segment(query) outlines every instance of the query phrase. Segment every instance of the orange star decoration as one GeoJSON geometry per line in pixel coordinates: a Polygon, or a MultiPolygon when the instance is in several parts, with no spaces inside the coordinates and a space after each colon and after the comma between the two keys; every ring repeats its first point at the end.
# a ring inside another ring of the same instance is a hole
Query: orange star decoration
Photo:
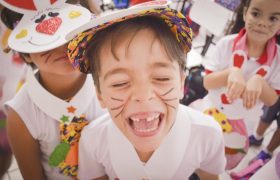
{"type": "Polygon", "coordinates": [[[76,110],[76,108],[72,106],[68,107],[67,106],[68,113],[73,113],[74,114],[76,110]]]}

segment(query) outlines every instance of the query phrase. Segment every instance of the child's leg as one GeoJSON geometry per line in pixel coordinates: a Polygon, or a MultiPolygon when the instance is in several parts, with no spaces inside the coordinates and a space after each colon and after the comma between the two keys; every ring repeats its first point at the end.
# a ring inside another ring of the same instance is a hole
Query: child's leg
{"type": "Polygon", "coordinates": [[[278,104],[278,107],[276,112],[273,113],[276,114],[275,120],[276,118],[278,127],[274,133],[267,147],[258,153],[258,155],[253,159],[249,162],[253,162],[259,159],[262,159],[265,163],[269,161],[272,157],[273,152],[280,144],[280,108],[279,99],[278,102],[275,104],[278,104]]]}
{"type": "MultiPolygon", "coordinates": [[[[280,97],[275,104],[276,105],[271,106],[267,112],[271,114],[272,115],[267,115],[274,119],[275,120],[277,121],[277,128],[272,137],[267,147],[266,148],[268,154],[269,152],[271,156],[273,152],[280,144],[280,97]]],[[[261,125],[264,126],[260,128],[261,131],[263,127],[264,129],[267,124],[263,123],[265,125],[261,125]]],[[[257,130],[257,134],[258,132],[259,127],[257,130]]]]}
{"type": "Polygon", "coordinates": [[[267,129],[271,124],[270,122],[266,122],[266,120],[261,119],[259,122],[258,126],[256,130],[257,137],[258,136],[259,136],[263,137],[265,132],[267,129]]]}
{"type": "Polygon", "coordinates": [[[277,126],[278,126],[271,139],[266,149],[270,152],[273,153],[273,152],[280,144],[280,105],[279,107],[279,113],[278,111],[276,119],[277,121],[277,126]]]}
{"type": "Polygon", "coordinates": [[[267,147],[267,150],[272,153],[280,144],[280,128],[278,127],[276,131],[274,133],[267,147]]]}
{"type": "Polygon", "coordinates": [[[278,98],[278,100],[273,106],[269,107],[265,106],[263,109],[263,114],[257,128],[255,133],[249,137],[250,145],[260,146],[262,143],[263,137],[265,133],[265,132],[270,125],[274,120],[278,118],[279,115],[278,114],[280,106],[280,98],[278,98]]]}

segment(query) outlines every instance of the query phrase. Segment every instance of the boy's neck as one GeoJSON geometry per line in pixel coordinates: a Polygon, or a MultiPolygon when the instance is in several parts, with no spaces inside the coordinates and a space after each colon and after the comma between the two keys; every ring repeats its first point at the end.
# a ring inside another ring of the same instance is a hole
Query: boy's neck
{"type": "Polygon", "coordinates": [[[153,153],[154,152],[141,152],[137,150],[136,151],[140,160],[144,163],[145,163],[149,160],[153,153]]]}
{"type": "Polygon", "coordinates": [[[39,81],[42,86],[49,92],[55,96],[61,99],[66,100],[71,98],[80,90],[84,83],[86,78],[86,74],[76,73],[78,72],[71,74],[73,75],[56,75],[47,73],[43,73],[39,71],[39,81]]]}

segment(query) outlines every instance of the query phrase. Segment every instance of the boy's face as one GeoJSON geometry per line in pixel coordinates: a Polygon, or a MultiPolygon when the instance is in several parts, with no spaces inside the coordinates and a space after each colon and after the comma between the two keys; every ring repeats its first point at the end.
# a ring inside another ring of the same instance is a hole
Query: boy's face
{"type": "Polygon", "coordinates": [[[138,31],[133,38],[127,36],[116,46],[115,53],[119,60],[115,59],[111,52],[111,42],[106,42],[101,50],[100,57],[100,64],[101,66],[99,79],[100,83],[100,90],[98,96],[102,106],[108,108],[114,122],[121,131],[129,140],[134,146],[138,152],[152,152],[159,146],[166,135],[167,135],[175,120],[177,109],[179,104],[179,100],[183,95],[184,75],[180,69],[178,62],[169,60],[163,45],[155,38],[153,31],[146,29],[138,31]]]}

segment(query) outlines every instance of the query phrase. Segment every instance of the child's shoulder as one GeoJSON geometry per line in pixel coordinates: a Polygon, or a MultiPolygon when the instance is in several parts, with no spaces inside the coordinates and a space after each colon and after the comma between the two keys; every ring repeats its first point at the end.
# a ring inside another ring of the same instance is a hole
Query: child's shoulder
{"type": "Polygon", "coordinates": [[[213,128],[219,129],[220,131],[219,125],[212,117],[203,113],[202,112],[192,108],[184,105],[180,105],[180,107],[182,110],[182,112],[186,113],[186,117],[189,117],[188,121],[189,120],[190,120],[192,125],[203,126],[207,126],[213,128]]]}
{"type": "Polygon", "coordinates": [[[27,107],[31,108],[30,105],[31,107],[32,101],[30,100],[25,84],[17,93],[13,98],[6,102],[5,103],[5,107],[6,109],[9,105],[9,107],[13,107],[15,109],[13,110],[20,109],[22,107],[27,107]]]}
{"type": "Polygon", "coordinates": [[[112,121],[110,116],[109,113],[107,113],[103,115],[94,120],[91,121],[82,131],[82,135],[85,136],[89,136],[87,137],[93,136],[91,137],[103,136],[107,131],[108,126],[111,121],[112,121]]]}
{"type": "Polygon", "coordinates": [[[230,34],[232,35],[227,35],[221,38],[218,43],[221,44],[229,44],[230,42],[230,44],[234,42],[235,37],[236,39],[237,34],[230,34]]]}
{"type": "Polygon", "coordinates": [[[108,133],[108,125],[112,122],[111,118],[109,114],[105,114],[92,121],[82,130],[80,141],[80,142],[84,148],[85,146],[86,151],[91,153],[96,152],[103,154],[107,148],[107,144],[108,137],[107,139],[108,133]]]}
{"type": "Polygon", "coordinates": [[[192,108],[188,107],[184,105],[180,105],[181,111],[186,114],[184,116],[189,118],[187,120],[191,121],[192,130],[193,129],[202,129],[212,131],[222,132],[220,127],[218,123],[210,116],[203,113],[202,112],[192,108]]]}

